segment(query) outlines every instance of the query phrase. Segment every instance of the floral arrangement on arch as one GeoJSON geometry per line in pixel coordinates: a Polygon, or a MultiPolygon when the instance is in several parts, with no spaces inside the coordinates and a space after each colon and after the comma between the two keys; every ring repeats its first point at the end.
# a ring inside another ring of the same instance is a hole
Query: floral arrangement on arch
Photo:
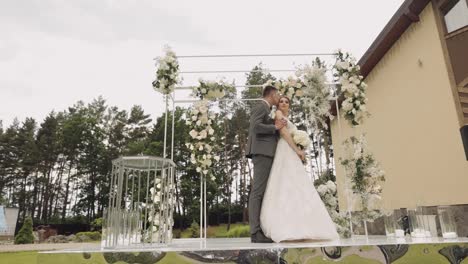
{"type": "Polygon", "coordinates": [[[347,180],[350,180],[351,186],[352,196],[360,198],[361,212],[356,215],[359,217],[358,221],[369,221],[371,222],[380,216],[381,214],[372,208],[371,204],[375,204],[375,201],[381,200],[382,188],[381,184],[385,181],[385,173],[381,168],[379,163],[375,159],[373,154],[369,152],[364,134],[358,138],[354,136],[346,140],[343,144],[344,145],[345,157],[340,159],[341,164],[345,167],[347,180]]]}
{"type": "Polygon", "coordinates": [[[311,65],[307,65],[297,70],[296,74],[300,79],[303,84],[301,101],[305,107],[307,118],[307,122],[310,127],[314,128],[314,132],[319,130],[318,125],[319,123],[324,128],[328,128],[327,121],[328,119],[332,120],[334,116],[330,113],[331,105],[330,103],[334,98],[331,93],[329,86],[327,85],[326,70],[323,63],[317,58],[315,63],[311,65]]]}
{"type": "Polygon", "coordinates": [[[317,184],[316,187],[318,193],[325,205],[330,216],[335,224],[338,232],[342,237],[350,237],[351,233],[349,227],[349,223],[345,214],[338,212],[337,186],[335,182],[331,180],[326,181],[321,184],[317,184]]]}
{"type": "Polygon", "coordinates": [[[156,58],[156,64],[157,68],[156,75],[156,80],[152,82],[153,87],[156,91],[161,93],[165,95],[172,93],[174,91],[176,84],[180,82],[179,75],[179,66],[178,61],[176,55],[169,46],[165,46],[164,50],[165,56],[156,58]]]}
{"type": "MultiPolygon", "coordinates": [[[[215,131],[211,125],[214,123],[215,118],[215,114],[209,113],[209,103],[206,99],[195,102],[192,108],[187,113],[188,115],[186,123],[190,129],[190,139],[186,146],[190,149],[191,153],[190,162],[196,166],[196,171],[206,176],[208,175],[214,162],[215,161],[219,161],[219,156],[215,155],[214,150],[213,143],[215,140],[214,133],[215,131]]],[[[214,175],[210,179],[215,180],[214,175]]]]}
{"type": "Polygon", "coordinates": [[[363,121],[364,117],[369,116],[369,114],[366,108],[366,104],[368,100],[366,96],[366,90],[367,86],[360,74],[360,66],[356,64],[356,59],[348,53],[344,53],[338,49],[336,57],[336,62],[334,66],[335,71],[334,76],[341,86],[341,90],[344,96],[344,100],[342,103],[341,107],[344,112],[344,118],[349,121],[352,126],[360,125],[363,121]]]}
{"type": "Polygon", "coordinates": [[[200,78],[199,81],[199,86],[197,86],[193,87],[193,96],[200,98],[202,100],[206,99],[209,100],[213,100],[223,98],[228,91],[233,91],[235,90],[234,86],[228,83],[223,80],[215,81],[210,81],[204,80],[200,78]]]}
{"type": "Polygon", "coordinates": [[[269,80],[263,85],[264,87],[269,86],[273,86],[277,88],[280,93],[286,96],[292,101],[299,98],[304,95],[302,90],[305,86],[301,79],[293,77],[294,76],[289,76],[286,80],[282,79],[278,80],[269,80]]]}

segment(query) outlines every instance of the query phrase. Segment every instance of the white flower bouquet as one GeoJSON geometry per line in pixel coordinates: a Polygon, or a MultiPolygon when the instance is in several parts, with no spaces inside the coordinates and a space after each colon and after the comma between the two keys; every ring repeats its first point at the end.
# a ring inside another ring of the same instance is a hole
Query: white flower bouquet
{"type": "Polygon", "coordinates": [[[327,121],[328,119],[332,120],[333,116],[330,112],[331,106],[330,102],[335,99],[332,95],[328,85],[326,84],[327,80],[326,75],[326,69],[323,62],[316,58],[316,62],[311,65],[306,65],[297,69],[296,74],[304,84],[302,90],[301,101],[305,107],[306,114],[307,118],[306,121],[310,127],[314,128],[313,131],[320,131],[319,125],[324,128],[328,128],[327,121]]]}
{"type": "Polygon", "coordinates": [[[303,89],[305,85],[301,79],[290,76],[285,80],[281,79],[276,81],[270,79],[263,85],[264,87],[268,86],[272,86],[278,89],[278,91],[282,94],[286,96],[292,101],[295,99],[298,99],[304,95],[303,89]]]}
{"type": "Polygon", "coordinates": [[[180,82],[179,77],[179,65],[175,53],[171,50],[169,46],[165,46],[165,57],[158,57],[156,60],[157,71],[156,72],[156,80],[152,83],[155,90],[161,93],[166,95],[171,93],[174,91],[176,84],[180,82]]]}
{"type": "Polygon", "coordinates": [[[294,132],[293,130],[292,136],[294,143],[303,150],[308,148],[311,143],[309,135],[306,131],[300,130],[295,130],[294,132]]]}
{"type": "MultiPolygon", "coordinates": [[[[190,134],[190,139],[186,146],[191,152],[190,162],[196,166],[196,171],[205,175],[209,173],[214,161],[219,161],[219,157],[213,153],[213,148],[212,143],[215,139],[214,135],[215,131],[211,125],[214,123],[215,115],[209,113],[208,100],[202,100],[195,103],[192,108],[186,114],[186,123],[190,129],[189,136],[190,134]]],[[[215,180],[213,176],[210,179],[215,180]]]]}
{"type": "Polygon", "coordinates": [[[334,67],[335,71],[334,75],[337,81],[341,86],[341,91],[344,97],[344,101],[342,103],[342,109],[344,112],[345,119],[349,121],[352,126],[356,126],[362,123],[364,118],[369,115],[366,106],[368,100],[366,96],[366,90],[367,86],[363,80],[363,78],[360,74],[360,67],[356,63],[356,59],[348,53],[344,53],[338,49],[334,67]]]}
{"type": "Polygon", "coordinates": [[[234,86],[225,82],[224,80],[217,81],[207,81],[200,78],[199,81],[200,85],[195,87],[193,87],[193,96],[199,97],[201,99],[215,100],[216,99],[222,98],[225,96],[226,92],[231,91],[231,92],[235,90],[234,86]]]}

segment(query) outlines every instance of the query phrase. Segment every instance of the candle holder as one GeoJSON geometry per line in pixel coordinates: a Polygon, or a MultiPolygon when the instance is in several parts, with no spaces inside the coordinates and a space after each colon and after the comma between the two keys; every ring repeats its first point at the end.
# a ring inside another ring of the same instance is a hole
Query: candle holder
{"type": "Polygon", "coordinates": [[[406,237],[405,236],[405,222],[404,220],[405,216],[402,211],[401,209],[396,209],[393,211],[393,215],[395,226],[395,237],[400,238],[406,237]]]}
{"type": "Polygon", "coordinates": [[[455,239],[458,237],[457,234],[456,225],[453,213],[452,207],[450,206],[437,206],[437,211],[440,223],[443,238],[446,239],[455,239]]]}
{"type": "Polygon", "coordinates": [[[420,213],[417,209],[407,209],[410,225],[409,224],[410,229],[410,233],[412,238],[425,238],[426,236],[424,226],[421,220],[420,213]]]}

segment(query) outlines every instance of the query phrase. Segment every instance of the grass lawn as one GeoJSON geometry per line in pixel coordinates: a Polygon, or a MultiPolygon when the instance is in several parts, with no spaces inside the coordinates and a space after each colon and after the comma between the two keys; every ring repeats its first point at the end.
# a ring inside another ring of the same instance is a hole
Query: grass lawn
{"type": "MultiPolygon", "coordinates": [[[[71,264],[107,264],[102,254],[98,253],[92,253],[90,259],[85,259],[82,254],[47,254],[39,256],[39,261],[38,258],[38,251],[28,251],[26,252],[14,252],[0,253],[0,264],[64,264],[62,263],[71,264]]],[[[189,264],[193,263],[186,258],[182,256],[178,255],[174,252],[169,253],[160,261],[157,263],[166,264],[171,264],[175,263],[182,264],[189,264]]],[[[114,264],[122,264],[125,262],[118,262],[114,264]]]]}
{"type": "MultiPolygon", "coordinates": [[[[222,224],[218,226],[208,226],[207,235],[208,238],[223,238],[227,237],[227,232],[228,234],[227,228],[227,224],[222,224]]],[[[188,228],[184,230],[183,230],[181,234],[181,238],[190,238],[191,236],[190,230],[188,228]]],[[[248,224],[240,223],[234,223],[236,224],[231,224],[231,229],[238,227],[248,226],[248,224]]]]}

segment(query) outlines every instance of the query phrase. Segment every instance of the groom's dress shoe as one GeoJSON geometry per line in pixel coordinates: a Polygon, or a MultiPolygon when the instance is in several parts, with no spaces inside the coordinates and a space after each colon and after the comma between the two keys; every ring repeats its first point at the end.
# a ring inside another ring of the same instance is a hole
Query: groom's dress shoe
{"type": "Polygon", "coordinates": [[[251,242],[254,243],[273,243],[273,240],[272,240],[264,235],[263,232],[259,231],[254,234],[251,234],[251,242]]]}

